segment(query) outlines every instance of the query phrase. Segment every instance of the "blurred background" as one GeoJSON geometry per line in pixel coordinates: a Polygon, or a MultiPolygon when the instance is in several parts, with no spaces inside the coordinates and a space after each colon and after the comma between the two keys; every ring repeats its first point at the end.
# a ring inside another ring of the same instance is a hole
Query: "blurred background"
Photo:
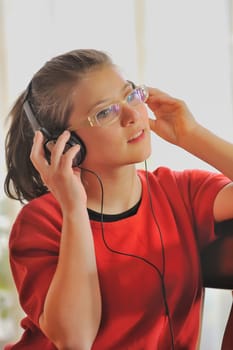
{"type": "MultiPolygon", "coordinates": [[[[19,204],[6,198],[3,191],[3,183],[5,174],[4,151],[4,141],[6,129],[5,119],[13,102],[26,87],[32,76],[46,61],[55,55],[77,48],[93,48],[105,50],[121,68],[127,77],[137,83],[144,83],[161,89],[186,101],[198,121],[220,136],[231,141],[233,134],[233,111],[232,107],[233,95],[233,13],[232,0],[112,0],[4,0],[0,0],[0,175],[0,350],[4,344],[18,338],[21,333],[19,322],[23,315],[19,306],[8,263],[8,239],[11,226],[20,208],[19,204]]],[[[219,350],[231,300],[231,292],[206,289],[201,343],[200,350],[219,350]]],[[[211,168],[207,165],[180,149],[166,143],[153,134],[153,153],[148,162],[150,170],[162,164],[175,169],[192,168],[211,168]]]]}

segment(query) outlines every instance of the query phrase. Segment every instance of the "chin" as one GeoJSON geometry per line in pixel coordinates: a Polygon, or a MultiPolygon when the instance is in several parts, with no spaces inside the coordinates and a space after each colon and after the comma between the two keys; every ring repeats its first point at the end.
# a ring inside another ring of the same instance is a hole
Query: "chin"
{"type": "Polygon", "coordinates": [[[149,149],[144,150],[143,154],[141,156],[141,160],[139,161],[145,161],[146,160],[151,156],[152,152],[151,146],[149,147],[147,148],[149,149]]]}
{"type": "Polygon", "coordinates": [[[139,155],[135,156],[135,158],[132,157],[131,160],[130,164],[131,162],[131,164],[136,163],[140,163],[146,161],[151,155],[151,149],[146,152],[144,152],[139,155]]]}

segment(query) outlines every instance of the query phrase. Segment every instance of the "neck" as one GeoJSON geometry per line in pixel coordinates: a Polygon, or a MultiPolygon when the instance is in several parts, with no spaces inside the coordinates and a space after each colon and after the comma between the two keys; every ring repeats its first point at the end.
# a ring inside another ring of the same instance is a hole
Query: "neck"
{"type": "MultiPolygon", "coordinates": [[[[96,173],[99,177],[103,186],[103,193],[104,197],[103,208],[103,212],[106,214],[118,214],[127,210],[134,206],[140,199],[141,195],[141,182],[137,174],[136,169],[134,165],[128,165],[106,173],[102,171],[97,173],[96,173]]],[[[97,178],[97,176],[87,171],[83,170],[82,173],[82,179],[87,195],[87,207],[95,211],[100,212],[101,208],[101,196],[102,196],[100,183],[97,178]]]]}

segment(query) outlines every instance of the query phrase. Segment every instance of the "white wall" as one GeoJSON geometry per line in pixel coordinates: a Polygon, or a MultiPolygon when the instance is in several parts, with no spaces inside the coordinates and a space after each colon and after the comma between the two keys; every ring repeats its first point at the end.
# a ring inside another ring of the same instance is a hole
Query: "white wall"
{"type": "MultiPolygon", "coordinates": [[[[232,95],[230,77],[230,40],[227,1],[197,0],[117,0],[84,0],[2,0],[1,4],[4,11],[4,29],[5,33],[4,52],[1,51],[1,64],[5,66],[5,78],[0,82],[2,90],[1,96],[9,107],[21,90],[25,88],[32,75],[47,59],[62,52],[76,48],[98,48],[108,51],[131,79],[155,86],[185,100],[198,120],[213,131],[231,141],[233,128],[232,103],[232,95]]],[[[226,318],[226,311],[231,300],[229,292],[207,291],[204,317],[203,336],[201,349],[219,350],[222,333],[226,318]]],[[[159,165],[165,165],[178,169],[186,167],[198,167],[209,168],[206,164],[175,147],[166,143],[154,135],[153,140],[154,153],[149,162],[149,167],[153,168],[159,165]]],[[[1,158],[2,166],[5,161],[1,158]]],[[[0,154],[3,158],[3,149],[0,154]]]]}

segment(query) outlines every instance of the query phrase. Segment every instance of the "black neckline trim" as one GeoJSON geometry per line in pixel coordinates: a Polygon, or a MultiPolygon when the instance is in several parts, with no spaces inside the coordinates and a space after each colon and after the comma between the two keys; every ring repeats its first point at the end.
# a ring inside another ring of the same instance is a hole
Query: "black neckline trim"
{"type": "Polygon", "coordinates": [[[87,208],[90,221],[91,220],[101,222],[101,220],[104,222],[112,222],[121,220],[127,218],[136,214],[140,205],[141,201],[141,198],[133,207],[129,209],[124,212],[117,214],[105,214],[101,215],[101,213],[95,211],[88,208],[87,208]],[[103,221],[102,219],[103,217],[103,221]]]}

